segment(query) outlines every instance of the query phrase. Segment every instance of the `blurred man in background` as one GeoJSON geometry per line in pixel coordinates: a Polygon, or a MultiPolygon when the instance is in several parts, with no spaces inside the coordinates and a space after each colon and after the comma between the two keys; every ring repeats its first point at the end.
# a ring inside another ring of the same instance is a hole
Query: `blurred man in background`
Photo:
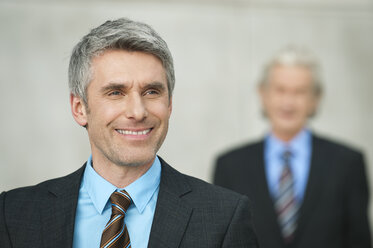
{"type": "Polygon", "coordinates": [[[318,63],[307,50],[297,47],[287,47],[276,55],[266,66],[258,88],[265,116],[270,123],[271,129],[264,139],[227,152],[218,157],[213,183],[247,195],[252,200],[254,223],[261,248],[283,248],[287,247],[302,248],[358,248],[371,248],[371,241],[367,213],[368,209],[369,195],[363,155],[359,151],[318,136],[306,126],[308,119],[315,114],[322,92],[318,63]]]}

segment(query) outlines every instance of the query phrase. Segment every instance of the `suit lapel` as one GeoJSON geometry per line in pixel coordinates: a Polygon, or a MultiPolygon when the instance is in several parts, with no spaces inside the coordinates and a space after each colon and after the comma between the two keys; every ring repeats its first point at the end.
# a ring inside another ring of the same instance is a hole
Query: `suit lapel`
{"type": "Polygon", "coordinates": [[[264,152],[264,141],[262,141],[256,145],[253,150],[254,154],[248,157],[256,159],[254,161],[252,160],[246,162],[249,164],[248,168],[252,168],[252,172],[249,172],[251,185],[249,186],[253,188],[252,193],[254,195],[253,200],[253,204],[255,205],[253,215],[255,215],[255,208],[261,216],[260,221],[264,223],[259,225],[263,225],[266,230],[266,238],[271,239],[279,245],[276,247],[281,247],[283,243],[281,232],[277,220],[277,215],[274,209],[273,202],[268,186],[265,169],[264,152]]]}
{"type": "Polygon", "coordinates": [[[161,180],[158,198],[149,241],[148,247],[151,248],[180,247],[179,246],[184,234],[193,210],[191,206],[184,200],[180,197],[191,191],[191,189],[189,185],[181,174],[172,168],[160,158],[162,165],[161,180]]]}
{"type": "Polygon", "coordinates": [[[75,215],[80,185],[81,177],[84,171],[84,165],[82,168],[70,175],[50,184],[48,187],[48,194],[44,203],[40,208],[40,213],[44,240],[43,241],[45,247],[63,248],[72,247],[73,235],[75,220],[75,215]]]}
{"type": "Polygon", "coordinates": [[[310,218],[312,218],[313,209],[315,209],[319,201],[320,196],[325,183],[327,183],[327,173],[328,175],[327,167],[324,167],[328,160],[328,156],[327,152],[324,148],[321,140],[314,136],[312,136],[312,150],[310,170],[306,189],[303,202],[300,209],[300,215],[298,223],[298,227],[296,232],[296,236],[295,243],[301,237],[304,229],[310,218]]]}

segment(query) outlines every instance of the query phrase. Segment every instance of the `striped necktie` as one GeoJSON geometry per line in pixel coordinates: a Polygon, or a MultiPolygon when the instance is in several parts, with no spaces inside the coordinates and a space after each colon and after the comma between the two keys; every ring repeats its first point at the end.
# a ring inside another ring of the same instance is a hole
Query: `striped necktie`
{"type": "Polygon", "coordinates": [[[112,207],[112,213],[111,217],[109,221],[106,225],[101,238],[100,248],[127,248],[131,247],[130,239],[127,228],[124,222],[124,218],[127,210],[131,202],[131,199],[128,193],[124,190],[112,193],[110,198],[112,207]]]}
{"type": "Polygon", "coordinates": [[[282,233],[285,242],[289,243],[293,240],[295,231],[297,226],[297,219],[298,215],[299,205],[295,198],[294,191],[294,181],[292,173],[290,166],[290,160],[292,155],[290,151],[285,151],[282,157],[283,159],[283,167],[281,175],[279,181],[279,189],[277,197],[275,200],[275,208],[278,216],[278,220],[282,233]]]}

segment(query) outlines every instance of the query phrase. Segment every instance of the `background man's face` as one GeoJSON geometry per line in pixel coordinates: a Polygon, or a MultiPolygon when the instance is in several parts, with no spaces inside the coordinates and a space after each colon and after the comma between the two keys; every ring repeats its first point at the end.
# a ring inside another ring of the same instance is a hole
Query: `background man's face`
{"type": "Polygon", "coordinates": [[[311,73],[307,68],[300,66],[283,66],[280,65],[273,67],[270,73],[267,84],[263,85],[260,90],[263,106],[272,127],[274,133],[291,137],[297,134],[306,124],[308,118],[314,111],[317,105],[318,99],[314,94],[311,73]]]}
{"type": "Polygon", "coordinates": [[[168,91],[165,71],[160,60],[152,55],[140,52],[130,52],[119,50],[109,50],[92,60],[92,80],[87,88],[88,103],[85,110],[86,114],[87,128],[92,150],[93,162],[99,161],[104,163],[110,162],[120,166],[131,166],[148,165],[152,163],[156,154],[164,140],[168,129],[168,123],[172,106],[168,91]]]}

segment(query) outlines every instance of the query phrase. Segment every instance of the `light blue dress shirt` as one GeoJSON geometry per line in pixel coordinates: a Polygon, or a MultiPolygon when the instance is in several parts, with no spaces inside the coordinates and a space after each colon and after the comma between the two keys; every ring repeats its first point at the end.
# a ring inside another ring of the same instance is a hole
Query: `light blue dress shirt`
{"type": "Polygon", "coordinates": [[[271,133],[266,137],[264,147],[265,169],[269,190],[273,198],[276,198],[279,188],[279,181],[284,163],[282,155],[288,149],[292,154],[290,161],[290,166],[294,181],[294,188],[295,198],[300,204],[304,197],[306,187],[311,163],[312,145],[312,136],[310,130],[304,129],[296,135],[293,139],[286,143],[278,139],[271,133]]]}
{"type": "MultiPolygon", "coordinates": [[[[73,248],[99,248],[102,232],[111,215],[111,209],[110,196],[115,190],[120,190],[100,176],[92,167],[92,155],[88,160],[83,176],[80,188],[76,213],[75,225],[73,243],[73,248]]],[[[158,195],[161,173],[161,165],[157,156],[154,162],[147,172],[130,185],[124,188],[131,197],[133,201],[127,211],[125,221],[130,237],[132,248],[146,248],[148,244],[154,214],[158,195]]]]}

